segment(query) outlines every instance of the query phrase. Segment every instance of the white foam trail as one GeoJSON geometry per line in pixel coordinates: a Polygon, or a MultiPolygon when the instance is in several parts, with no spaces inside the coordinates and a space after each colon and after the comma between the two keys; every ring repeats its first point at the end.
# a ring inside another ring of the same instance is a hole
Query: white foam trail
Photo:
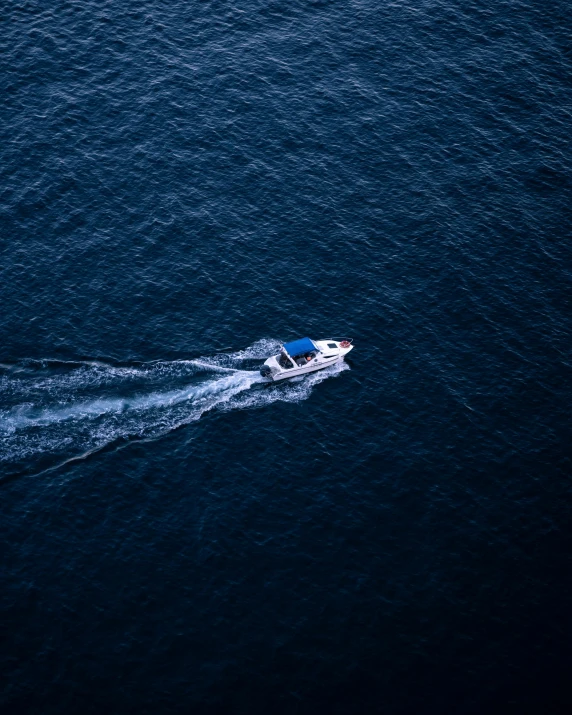
{"type": "Polygon", "coordinates": [[[264,382],[257,371],[242,369],[245,362],[263,359],[277,350],[277,341],[263,340],[242,351],[190,360],[161,361],[134,367],[113,367],[104,363],[86,364],[46,374],[45,370],[3,375],[0,380],[6,408],[0,411],[0,460],[8,462],[37,458],[50,454],[73,458],[78,454],[89,453],[121,438],[130,437],[154,437],[196,420],[211,409],[229,410],[261,407],[276,401],[299,401],[307,398],[316,384],[349,368],[344,362],[306,376],[298,381],[285,381],[264,389],[250,390],[254,384],[264,382]]]}
{"type": "Polygon", "coordinates": [[[215,364],[202,361],[198,360],[192,360],[192,364],[211,370],[225,372],[236,372],[236,368],[229,368],[220,366],[215,364]]]}
{"type": "MultiPolygon", "coordinates": [[[[9,432],[28,427],[48,425],[69,420],[100,417],[105,415],[172,406],[184,401],[191,401],[198,403],[212,396],[238,392],[248,388],[255,382],[262,381],[258,373],[233,370],[229,370],[233,375],[206,382],[200,385],[174,391],[152,393],[129,399],[98,399],[88,402],[74,404],[60,408],[41,410],[35,414],[33,406],[23,405],[7,413],[0,413],[0,429],[9,432]]],[[[215,366],[214,370],[227,370],[215,366]]]]}

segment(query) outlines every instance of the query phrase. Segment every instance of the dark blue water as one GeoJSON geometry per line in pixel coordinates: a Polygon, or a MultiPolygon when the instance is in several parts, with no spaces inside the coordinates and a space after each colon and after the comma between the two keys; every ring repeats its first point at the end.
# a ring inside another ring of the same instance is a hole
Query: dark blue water
{"type": "Polygon", "coordinates": [[[571,4],[562,0],[372,0],[43,2],[26,0],[5,5],[2,15],[0,241],[0,432],[3,563],[2,713],[164,713],[233,714],[558,712],[570,704],[572,548],[572,303],[571,4]],[[256,370],[281,341],[303,337],[353,336],[356,346],[346,364],[289,384],[261,386],[256,370]]]}

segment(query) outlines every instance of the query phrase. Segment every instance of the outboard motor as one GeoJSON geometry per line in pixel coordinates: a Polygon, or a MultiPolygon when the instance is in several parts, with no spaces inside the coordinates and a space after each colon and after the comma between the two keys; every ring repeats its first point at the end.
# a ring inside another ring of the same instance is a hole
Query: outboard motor
{"type": "Polygon", "coordinates": [[[272,377],[272,371],[271,367],[267,365],[263,365],[260,370],[260,372],[261,376],[265,378],[272,377]]]}

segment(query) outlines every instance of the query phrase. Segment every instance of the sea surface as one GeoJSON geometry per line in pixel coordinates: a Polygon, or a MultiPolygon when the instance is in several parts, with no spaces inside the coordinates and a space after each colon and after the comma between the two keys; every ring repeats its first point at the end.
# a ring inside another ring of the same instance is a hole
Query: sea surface
{"type": "Polygon", "coordinates": [[[572,240],[572,4],[565,0],[39,0],[15,0],[2,6],[0,90],[0,480],[2,552],[1,714],[267,715],[562,712],[572,705],[572,240]],[[265,387],[257,369],[285,340],[353,337],[355,348],[344,364],[297,380],[265,387]]]}

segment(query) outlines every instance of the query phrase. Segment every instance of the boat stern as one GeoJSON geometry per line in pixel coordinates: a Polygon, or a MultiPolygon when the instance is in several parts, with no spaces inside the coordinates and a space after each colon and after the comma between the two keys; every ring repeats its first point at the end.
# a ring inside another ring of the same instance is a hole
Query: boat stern
{"type": "Polygon", "coordinates": [[[274,356],[267,359],[264,363],[260,369],[260,374],[265,380],[273,381],[282,371],[275,356],[274,356]]]}

